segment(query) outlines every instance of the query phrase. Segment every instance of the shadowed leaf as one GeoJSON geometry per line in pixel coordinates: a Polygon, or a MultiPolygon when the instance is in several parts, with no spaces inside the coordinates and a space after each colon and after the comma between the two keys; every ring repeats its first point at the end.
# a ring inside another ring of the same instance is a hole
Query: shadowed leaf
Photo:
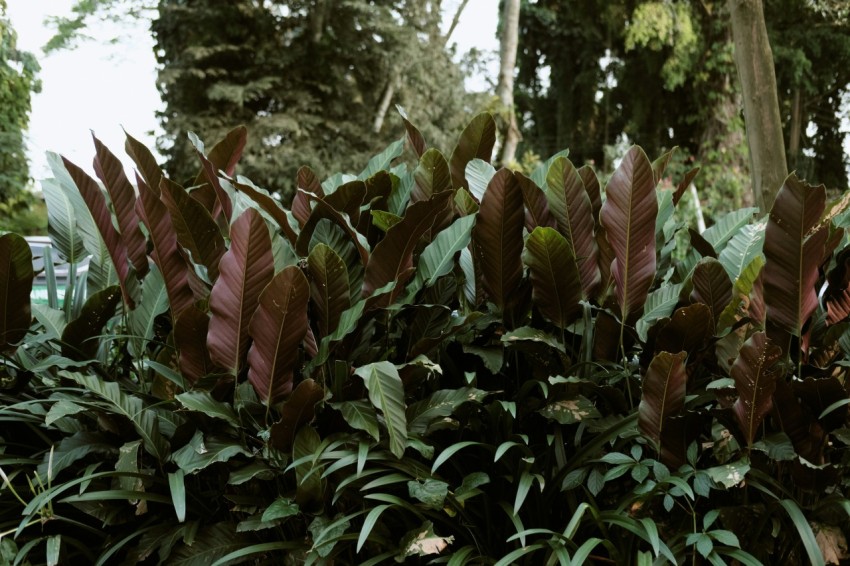
{"type": "MultiPolygon", "coordinates": [[[[194,298],[189,282],[189,267],[179,249],[177,236],[173,221],[165,205],[141,178],[137,177],[139,196],[137,203],[139,213],[148,229],[150,239],[153,245],[152,257],[164,280],[173,316],[178,317],[181,312],[193,304],[194,298]]],[[[164,183],[168,185],[169,181],[165,178],[164,183]]]]}
{"type": "Polygon", "coordinates": [[[567,240],[553,228],[544,228],[538,227],[529,235],[523,255],[523,260],[529,268],[529,277],[532,284],[532,298],[540,313],[562,329],[576,320],[582,312],[579,302],[582,297],[580,276],[567,240]]]}
{"type": "Polygon", "coordinates": [[[525,229],[530,233],[537,227],[549,227],[554,228],[558,225],[550,212],[545,191],[539,187],[530,179],[520,173],[515,173],[514,175],[519,185],[525,206],[525,229]]]}
{"type": "Polygon", "coordinates": [[[730,303],[733,295],[733,285],[722,265],[716,260],[707,258],[700,261],[696,266],[692,280],[694,288],[690,296],[690,301],[702,303],[708,306],[711,312],[712,328],[716,330],[721,314],[730,303]]]}
{"type": "Polygon", "coordinates": [[[655,351],[686,351],[690,353],[700,349],[714,334],[710,308],[702,303],[696,303],[691,305],[677,309],[673,314],[670,320],[657,334],[655,346],[655,351]]]}
{"type": "Polygon", "coordinates": [[[296,190],[291,209],[293,215],[302,227],[305,225],[311,214],[310,198],[307,194],[311,194],[321,199],[325,197],[324,192],[318,179],[313,171],[308,166],[303,166],[297,171],[296,182],[296,189],[302,189],[296,190]]]}
{"type": "Polygon", "coordinates": [[[74,320],[68,323],[62,334],[62,355],[73,360],[88,360],[95,359],[100,342],[97,338],[101,333],[104,326],[113,315],[121,299],[121,295],[118,286],[112,286],[88,298],[79,316],[74,320]]]}
{"type": "Polygon", "coordinates": [[[641,431],[653,444],[664,462],[671,460],[666,455],[667,450],[663,444],[666,426],[672,426],[672,417],[682,412],[684,408],[687,380],[685,368],[686,351],[674,354],[664,351],[655,356],[649,366],[642,382],[642,394],[638,412],[638,424],[641,431]]]}
{"type": "Polygon", "coordinates": [[[805,410],[794,391],[792,386],[786,379],[775,379],[775,389],[772,401],[773,405],[772,416],[779,424],[782,431],[786,433],[791,440],[797,454],[813,464],[818,465],[822,464],[824,459],[823,450],[827,440],[827,434],[811,413],[805,410]]]}
{"type": "Polygon", "coordinates": [[[211,358],[216,363],[237,375],[243,367],[249,344],[248,324],[257,307],[261,293],[274,274],[273,260],[269,232],[265,222],[257,210],[247,209],[231,226],[231,247],[223,256],[220,265],[220,275],[211,292],[209,302],[211,317],[207,342],[211,358]]]}
{"type": "Polygon", "coordinates": [[[365,183],[360,180],[354,180],[341,185],[333,192],[324,197],[325,202],[339,212],[347,215],[349,221],[352,226],[357,226],[360,216],[360,208],[363,203],[367,191],[365,183]]]}
{"type": "Polygon", "coordinates": [[[174,339],[178,352],[178,361],[181,373],[189,382],[193,384],[206,375],[212,373],[213,367],[206,343],[210,320],[207,314],[194,305],[182,311],[174,323],[174,339]]]}
{"type": "Polygon", "coordinates": [[[365,267],[369,260],[368,244],[363,236],[357,232],[347,218],[323,200],[317,200],[308,220],[303,226],[295,244],[296,251],[299,256],[306,257],[309,253],[310,243],[321,220],[326,219],[334,223],[348,235],[348,239],[356,248],[359,254],[361,262],[365,267]]]}
{"type": "Polygon", "coordinates": [[[294,246],[297,239],[297,235],[290,225],[286,213],[277,201],[265,192],[246,184],[235,182],[231,184],[239,191],[245,194],[261,207],[268,214],[272,217],[280,228],[287,240],[294,246]]]}
{"type": "Polygon", "coordinates": [[[164,179],[161,188],[161,199],[168,211],[177,242],[191,254],[192,260],[206,267],[210,280],[215,281],[218,277],[219,262],[226,250],[225,242],[217,225],[203,205],[192,199],[184,189],[169,179],[164,179]]]}
{"type": "Polygon", "coordinates": [[[304,379],[295,388],[289,397],[280,408],[280,420],[270,427],[270,443],[277,449],[287,453],[291,450],[297,431],[303,425],[308,423],[314,418],[316,405],[321,402],[325,395],[324,389],[312,379],[304,379]]]}
{"type": "Polygon", "coordinates": [[[600,212],[600,222],[605,229],[615,257],[611,267],[611,273],[615,283],[617,298],[623,318],[642,307],[655,275],[656,263],[655,234],[654,229],[657,212],[657,202],[652,168],[644,152],[637,146],[631,148],[610,180],[606,189],[607,198],[600,212]]]}
{"type": "Polygon", "coordinates": [[[125,131],[125,152],[129,155],[136,165],[139,173],[149,187],[158,188],[163,177],[162,171],[150,150],[142,143],[133,137],[125,131]]]}
{"type": "Polygon", "coordinates": [[[6,234],[0,237],[0,352],[10,352],[14,350],[13,345],[25,337],[32,321],[30,296],[34,276],[31,251],[24,238],[16,234],[6,234]]]}
{"type": "Polygon", "coordinates": [[[457,145],[452,154],[450,161],[450,168],[453,188],[463,187],[468,188],[465,176],[466,165],[473,159],[477,158],[489,163],[496,140],[496,126],[495,121],[489,113],[481,113],[474,118],[461,133],[457,145]]]}
{"type": "Polygon", "coordinates": [[[508,169],[501,169],[492,179],[482,200],[477,222],[473,232],[473,244],[477,255],[476,262],[481,269],[483,286],[493,303],[502,311],[519,285],[522,277],[522,232],[524,225],[524,213],[521,190],[514,176],[508,169]]]}
{"type": "Polygon", "coordinates": [[[298,348],[306,333],[308,324],[307,307],[310,292],[308,280],[297,266],[289,266],[275,276],[260,294],[258,307],[250,322],[249,333],[253,341],[248,354],[248,379],[263,402],[271,406],[281,401],[292,389],[293,370],[297,361],[298,348]]]}
{"type": "Polygon", "coordinates": [[[776,366],[782,354],[780,348],[770,343],[764,332],[758,332],[749,338],[744,344],[730,371],[730,376],[734,379],[738,397],[732,408],[737,422],[748,444],[751,445],[755,439],[759,428],[764,418],[773,406],[772,398],[780,372],[776,366]]]}
{"type": "Polygon", "coordinates": [[[310,284],[310,296],[316,309],[320,337],[325,337],[334,331],[338,325],[341,314],[351,306],[348,271],[344,262],[336,252],[326,245],[320,243],[314,247],[308,258],[308,267],[311,279],[310,284]]]}
{"type": "Polygon", "coordinates": [[[409,206],[403,219],[388,229],[385,238],[375,246],[366,268],[362,293],[364,297],[369,297],[378,289],[394,281],[398,282],[389,295],[390,303],[402,290],[404,284],[413,271],[413,254],[419,241],[426,232],[430,230],[434,222],[448,206],[451,196],[451,191],[444,191],[433,196],[427,201],[420,201],[409,206]]]}
{"type": "Polygon", "coordinates": [[[601,209],[602,205],[599,180],[593,169],[589,165],[584,165],[577,170],[590,200],[595,221],[598,221],[599,213],[601,209]]]}
{"type": "Polygon", "coordinates": [[[765,233],[764,254],[766,259],[763,273],[764,297],[767,313],[767,319],[795,336],[800,336],[802,327],[817,307],[817,292],[815,285],[827,235],[825,227],[811,232],[817,226],[825,207],[825,189],[823,185],[814,187],[804,183],[793,174],[786,179],[773,204],[765,233]]]}
{"type": "Polygon", "coordinates": [[[835,266],[828,274],[828,286],[824,294],[824,301],[827,312],[827,324],[831,325],[842,321],[850,315],[850,270],[850,248],[845,248],[836,257],[835,266]]]}
{"type": "Polygon", "coordinates": [[[126,248],[128,258],[140,278],[148,272],[148,259],[146,253],[146,241],[139,227],[139,219],[136,213],[136,194],[123,169],[123,165],[117,157],[96,138],[92,132],[96,153],[93,164],[95,172],[106,187],[117,221],[121,239],[126,248]]]}

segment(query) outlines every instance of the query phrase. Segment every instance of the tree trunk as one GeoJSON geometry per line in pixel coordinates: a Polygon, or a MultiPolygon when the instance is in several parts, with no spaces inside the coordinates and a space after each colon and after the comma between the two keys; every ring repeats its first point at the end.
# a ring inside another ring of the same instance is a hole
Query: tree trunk
{"type": "Polygon", "coordinates": [[[389,108],[396,89],[401,79],[400,73],[397,67],[394,67],[390,78],[387,83],[373,122],[373,132],[377,134],[381,131],[384,120],[389,108]]]}
{"type": "Polygon", "coordinates": [[[767,36],[762,0],[728,0],[735,51],[735,61],[742,87],[744,114],[753,180],[754,203],[764,212],[768,212],[787,175],[787,166],[772,53],[767,36]]]}
{"type": "Polygon", "coordinates": [[[505,113],[505,125],[503,129],[501,156],[500,161],[502,165],[507,165],[514,160],[518,143],[521,137],[517,123],[513,94],[514,88],[514,73],[516,66],[520,9],[520,0],[504,0],[504,7],[502,15],[502,29],[500,41],[500,71],[496,92],[505,113]]]}

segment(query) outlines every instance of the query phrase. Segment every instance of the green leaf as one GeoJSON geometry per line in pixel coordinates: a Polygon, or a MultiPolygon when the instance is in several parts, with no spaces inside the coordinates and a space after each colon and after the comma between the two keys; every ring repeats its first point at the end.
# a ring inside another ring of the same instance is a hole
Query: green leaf
{"type": "Polygon", "coordinates": [[[466,168],[468,163],[476,158],[489,162],[491,158],[496,139],[496,124],[494,118],[489,113],[482,113],[475,116],[462,132],[450,160],[450,167],[453,187],[468,187],[465,177],[466,168]]]}
{"type": "Polygon", "coordinates": [[[470,446],[487,446],[481,442],[471,441],[462,441],[454,444],[442,451],[440,453],[435,460],[430,471],[433,475],[440,466],[451,458],[454,454],[463,449],[470,446]]]}
{"type": "Polygon", "coordinates": [[[245,450],[241,444],[229,438],[221,436],[212,436],[205,437],[200,429],[184,447],[172,454],[171,460],[186,473],[195,473],[215,463],[228,461],[237,455],[250,456],[251,454],[245,450]]]}
{"type": "Polygon", "coordinates": [[[422,526],[407,533],[400,544],[400,550],[399,557],[404,558],[412,556],[427,556],[435,554],[439,554],[449,546],[454,540],[454,536],[444,537],[436,535],[433,529],[433,524],[429,521],[425,521],[422,526]]]}
{"type": "Polygon", "coordinates": [[[209,566],[216,563],[221,558],[234,552],[241,552],[248,548],[251,540],[243,534],[237,533],[235,523],[229,522],[219,522],[205,527],[201,527],[191,542],[185,540],[168,558],[168,564],[178,566],[209,566]]]}
{"type": "Polygon", "coordinates": [[[359,553],[371,533],[372,529],[382,513],[392,505],[387,504],[383,505],[379,505],[370,510],[365,519],[362,527],[361,527],[356,548],[356,552],[359,553]]]}
{"type": "Polygon", "coordinates": [[[536,227],[527,239],[525,250],[522,257],[529,270],[529,277],[532,284],[532,299],[542,315],[562,329],[576,320],[581,314],[582,283],[571,245],[556,229],[547,227],[536,227]]]}
{"type": "Polygon", "coordinates": [[[466,166],[465,171],[465,178],[467,179],[469,191],[475,198],[479,203],[485,192],[486,188],[496,173],[496,169],[489,163],[481,159],[476,158],[471,160],[466,166]]]}
{"type": "Polygon", "coordinates": [[[184,472],[181,468],[174,472],[168,473],[168,480],[171,496],[178,522],[184,523],[186,514],[186,492],[184,482],[184,472]]]}
{"type": "Polygon", "coordinates": [[[127,316],[132,336],[129,341],[128,346],[130,353],[136,358],[142,358],[147,345],[154,337],[155,323],[156,317],[167,311],[169,306],[167,290],[161,274],[157,267],[153,266],[143,281],[141,291],[141,298],[135,309],[129,312],[127,316]]]}
{"type": "Polygon", "coordinates": [[[203,413],[213,418],[223,419],[236,427],[240,427],[240,423],[237,415],[231,405],[215,400],[209,392],[205,391],[190,391],[178,395],[175,397],[182,405],[188,409],[203,413]]]}
{"type": "Polygon", "coordinates": [[[96,376],[63,371],[59,374],[76,382],[104,400],[112,411],[122,415],[131,421],[136,431],[141,437],[144,443],[145,450],[160,462],[165,462],[167,456],[170,449],[168,442],[160,433],[156,413],[144,405],[141,398],[124,393],[117,382],[104,382],[96,376]]]}
{"type": "Polygon", "coordinates": [[[381,170],[389,170],[392,162],[402,154],[404,150],[404,138],[393,142],[380,153],[370,159],[366,167],[358,176],[359,179],[364,180],[368,179],[381,170]]]}
{"type": "Polygon", "coordinates": [[[573,398],[560,400],[549,404],[539,411],[541,415],[548,419],[553,420],[561,424],[573,424],[588,419],[600,418],[602,416],[590,400],[580,395],[573,398]]]}
{"type": "MultiPolygon", "coordinates": [[[[728,213],[719,218],[715,224],[705,230],[701,235],[707,241],[714,247],[714,249],[721,253],[724,246],[743,226],[747,225],[758,212],[758,208],[743,208],[728,213]]],[[[730,274],[730,278],[734,278],[730,274]]]]}
{"type": "Polygon", "coordinates": [[[718,259],[732,282],[736,281],[741,275],[746,267],[758,256],[762,255],[766,226],[765,222],[745,225],[734,235],[723,250],[719,253],[718,259]]]}
{"type": "Polygon", "coordinates": [[[299,512],[298,505],[291,499],[283,497],[279,497],[262,513],[262,521],[273,521],[292,516],[296,516],[299,512]]]}
{"type": "Polygon", "coordinates": [[[466,248],[471,240],[473,228],[476,220],[476,215],[460,217],[447,228],[439,232],[435,238],[425,248],[419,257],[416,279],[411,286],[417,290],[423,286],[428,287],[434,285],[439,278],[451,272],[455,264],[455,257],[457,253],[466,248]]]}
{"type": "Polygon", "coordinates": [[[436,148],[430,148],[423,154],[413,174],[415,183],[410,195],[410,202],[414,203],[429,199],[435,194],[453,189],[448,163],[443,155],[436,148]]]}
{"type": "Polygon", "coordinates": [[[814,566],[824,566],[825,562],[824,558],[811,527],[802,511],[795,501],[788,499],[778,501],[788,514],[802,541],[810,563],[814,566]]]}
{"type": "Polygon", "coordinates": [[[643,314],[635,326],[641,341],[646,342],[647,338],[648,332],[653,323],[662,318],[670,316],[679,300],[679,296],[683,286],[682,284],[671,284],[663,286],[649,294],[646,301],[643,314]]]}
{"type": "Polygon", "coordinates": [[[57,179],[46,179],[41,181],[42,191],[47,208],[48,218],[48,231],[53,246],[69,264],[78,264],[89,254],[86,250],[80,225],[86,220],[78,220],[77,216],[80,210],[86,208],[75,188],[63,187],[57,179]]]}
{"type": "Polygon", "coordinates": [[[488,392],[469,387],[457,389],[448,389],[436,391],[428,398],[412,404],[407,411],[409,434],[422,435],[426,434],[428,428],[433,422],[451,415],[463,404],[469,402],[479,403],[487,396],[488,392]]]}
{"type": "Polygon", "coordinates": [[[38,466],[38,474],[44,481],[48,478],[56,479],[61,472],[88,455],[94,453],[108,455],[112,455],[117,452],[114,446],[110,443],[101,434],[85,431],[81,431],[63,439],[58,444],[53,446],[52,454],[45,454],[44,459],[38,466]]]}
{"type": "Polygon", "coordinates": [[[742,458],[742,459],[723,465],[712,467],[705,470],[708,475],[712,480],[728,489],[739,485],[745,478],[751,467],[748,458],[742,458]]]}
{"type": "Polygon", "coordinates": [[[445,500],[448,495],[448,484],[439,480],[431,479],[425,479],[424,482],[416,481],[410,481],[407,483],[409,496],[423,503],[428,507],[432,509],[439,510],[443,508],[445,500]]]}
{"type": "Polygon", "coordinates": [[[377,415],[373,407],[364,401],[347,401],[339,403],[331,403],[330,406],[340,411],[348,424],[356,429],[364,431],[377,441],[380,439],[377,415]]]}
{"type": "Polygon", "coordinates": [[[404,392],[402,381],[395,366],[389,362],[384,361],[371,364],[357,368],[354,373],[362,378],[369,394],[369,398],[372,404],[384,414],[389,436],[390,451],[398,458],[402,457],[406,446],[407,436],[407,422],[405,413],[404,392]]]}

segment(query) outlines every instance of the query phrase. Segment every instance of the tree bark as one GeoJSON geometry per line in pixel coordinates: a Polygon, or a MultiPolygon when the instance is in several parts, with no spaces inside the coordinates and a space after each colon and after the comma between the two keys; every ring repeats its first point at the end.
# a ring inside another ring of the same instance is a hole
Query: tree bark
{"type": "Polygon", "coordinates": [[[745,124],[750,155],[754,200],[763,213],[769,211],[787,175],[787,166],[772,52],[768,41],[762,0],[728,0],[735,51],[735,61],[742,87],[745,124]]]}
{"type": "Polygon", "coordinates": [[[394,67],[391,73],[391,77],[388,81],[375,116],[373,123],[373,132],[377,134],[381,131],[383,123],[398,85],[401,79],[401,74],[397,67],[394,67]]]}
{"type": "Polygon", "coordinates": [[[502,16],[502,31],[500,41],[500,70],[496,93],[506,115],[500,161],[503,166],[514,161],[517,146],[521,138],[517,122],[514,104],[514,73],[516,66],[520,9],[520,0],[504,0],[504,4],[502,16]]]}

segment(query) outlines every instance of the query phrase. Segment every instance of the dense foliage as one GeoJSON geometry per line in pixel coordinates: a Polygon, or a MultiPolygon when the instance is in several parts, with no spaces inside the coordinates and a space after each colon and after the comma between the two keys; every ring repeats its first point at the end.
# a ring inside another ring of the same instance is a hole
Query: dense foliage
{"type": "Polygon", "coordinates": [[[189,190],[164,175],[148,150],[128,136],[126,148],[137,166],[138,197],[114,155],[95,139],[95,180],[71,162],[52,155],[53,180],[45,183],[54,251],[74,266],[89,257],[88,269],[59,298],[47,258],[50,304],[43,308],[27,300],[34,274],[28,247],[16,234],[0,236],[0,335],[3,433],[0,557],[17,563],[176,564],[274,563],[363,564],[397,561],[458,564],[713,563],[822,563],[848,536],[848,341],[847,200],[827,206],[824,189],[789,176],[769,216],[755,219],[753,209],[734,210],[685,246],[673,212],[695,170],[671,190],[659,187],[671,154],[651,162],[641,148],[631,147],[605,184],[590,167],[576,168],[563,153],[545,162],[529,177],[489,165],[497,126],[488,114],[474,117],[449,155],[428,146],[418,129],[405,119],[406,136],[370,160],[360,174],[335,174],[321,182],[309,168],[299,169],[293,206],[287,208],[235,170],[247,133],[238,127],[207,152],[196,142],[200,173],[189,190]],[[405,143],[416,159],[400,163],[405,143]]]}
{"type": "Polygon", "coordinates": [[[0,0],[0,149],[0,204],[22,194],[30,182],[29,170],[24,135],[28,127],[31,97],[32,93],[39,91],[40,85],[37,75],[40,67],[32,54],[17,48],[17,35],[6,15],[6,0],[0,0]]]}

